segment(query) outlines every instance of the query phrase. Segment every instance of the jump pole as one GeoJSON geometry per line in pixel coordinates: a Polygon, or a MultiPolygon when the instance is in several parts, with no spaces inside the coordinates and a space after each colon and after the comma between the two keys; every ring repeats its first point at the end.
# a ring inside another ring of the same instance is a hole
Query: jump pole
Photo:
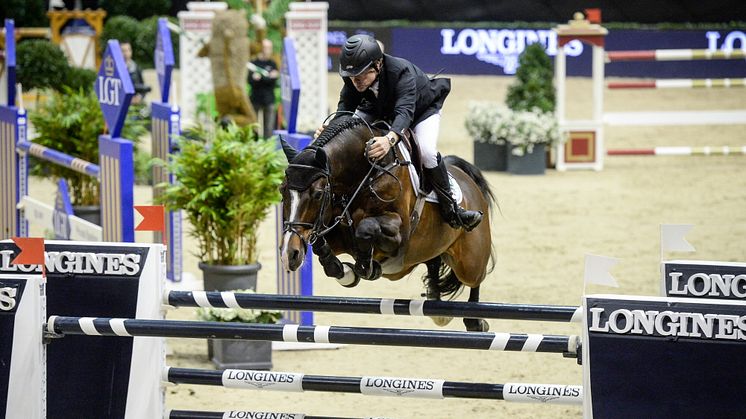
{"type": "Polygon", "coordinates": [[[529,402],[547,404],[583,404],[583,386],[514,383],[498,384],[457,382],[434,379],[426,379],[366,376],[360,377],[326,376],[296,373],[241,370],[230,369],[221,371],[166,367],[163,373],[163,380],[174,383],[220,386],[227,388],[256,389],[294,392],[315,391],[358,394],[373,396],[396,396],[433,399],[454,398],[501,400],[512,402],[529,402]],[[535,398],[529,396],[547,396],[535,398]]]}
{"type": "Polygon", "coordinates": [[[606,84],[609,89],[658,89],[681,88],[733,88],[746,87],[746,78],[724,78],[720,79],[659,79],[646,81],[626,82],[610,82],[606,84]]]}
{"type": "Polygon", "coordinates": [[[254,324],[194,321],[149,320],[109,318],[50,316],[46,325],[47,331],[56,334],[131,337],[147,336],[154,337],[250,340],[260,340],[284,342],[326,343],[345,344],[465,349],[507,351],[560,353],[570,357],[577,357],[580,342],[578,336],[481,332],[472,332],[331,326],[302,326],[291,324],[254,324]]]}
{"type": "Polygon", "coordinates": [[[702,156],[719,155],[723,156],[730,155],[746,155],[746,146],[736,147],[720,146],[722,147],[712,147],[706,146],[704,147],[657,147],[645,149],[612,149],[607,151],[607,155],[612,156],[690,156],[697,155],[702,156]]]}
{"type": "Polygon", "coordinates": [[[746,53],[742,50],[737,50],[727,51],[723,50],[689,49],[660,49],[656,50],[630,50],[608,51],[606,54],[606,62],[635,61],[678,61],[701,60],[733,60],[746,58],[746,53]]]}
{"type": "Polygon", "coordinates": [[[300,413],[274,412],[234,410],[230,411],[203,411],[181,410],[172,410],[166,414],[165,418],[170,419],[238,419],[263,418],[270,419],[274,418],[283,419],[358,419],[356,418],[350,418],[335,416],[331,417],[325,416],[308,415],[300,413]]]}
{"type": "Polygon", "coordinates": [[[580,321],[580,307],[567,306],[447,301],[440,301],[376,298],[255,294],[226,292],[184,291],[169,291],[164,297],[164,304],[176,307],[233,308],[279,310],[310,311],[344,313],[379,314],[414,316],[446,316],[476,318],[547,321],[563,322],[580,321]]]}

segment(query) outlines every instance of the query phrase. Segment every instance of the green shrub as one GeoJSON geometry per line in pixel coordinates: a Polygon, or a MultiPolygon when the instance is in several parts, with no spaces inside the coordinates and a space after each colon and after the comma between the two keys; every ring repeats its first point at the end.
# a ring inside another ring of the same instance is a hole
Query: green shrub
{"type": "Polygon", "coordinates": [[[543,112],[553,112],[555,108],[555,90],[553,84],[553,68],[551,60],[540,43],[535,43],[527,46],[519,59],[519,67],[516,73],[516,82],[509,87],[506,100],[506,104],[510,109],[518,111],[531,111],[537,108],[543,112]]]}
{"type": "Polygon", "coordinates": [[[231,124],[225,128],[219,126],[213,131],[199,126],[189,131],[179,141],[180,152],[172,155],[168,170],[176,176],[177,183],[173,185],[164,185],[165,191],[160,200],[169,210],[182,209],[192,226],[191,235],[198,240],[200,261],[213,265],[236,265],[256,263],[258,257],[257,244],[259,226],[274,203],[281,202],[279,187],[284,177],[285,161],[282,151],[277,150],[274,140],[256,138],[253,126],[241,127],[231,124]]]}
{"type": "MultiPolygon", "coordinates": [[[[37,110],[30,113],[29,117],[38,136],[34,142],[93,163],[99,164],[98,147],[98,136],[104,132],[105,124],[98,99],[92,89],[87,91],[83,89],[75,90],[64,88],[62,93],[56,91],[48,102],[41,105],[37,110]]],[[[57,165],[43,164],[34,164],[36,175],[42,174],[56,178],[65,178],[70,188],[72,205],[99,205],[99,182],[94,178],[57,165]]],[[[137,141],[145,131],[141,122],[128,118],[122,132],[122,137],[137,141]]]]}
{"type": "Polygon", "coordinates": [[[97,75],[96,71],[88,69],[84,69],[75,67],[68,67],[67,73],[64,82],[64,86],[68,87],[73,90],[83,90],[87,92],[93,88],[97,75]]]}
{"type": "Polygon", "coordinates": [[[104,51],[109,40],[113,39],[117,40],[121,43],[128,42],[133,45],[133,55],[139,33],[141,30],[140,22],[133,18],[127,15],[123,15],[119,16],[114,16],[110,18],[105,22],[101,36],[101,40],[100,44],[104,51]]]}
{"type": "Polygon", "coordinates": [[[17,81],[22,84],[24,90],[52,88],[53,89],[60,89],[62,85],[61,80],[65,80],[68,72],[69,67],[67,59],[62,51],[57,45],[45,40],[28,40],[19,43],[17,47],[17,81]]]}

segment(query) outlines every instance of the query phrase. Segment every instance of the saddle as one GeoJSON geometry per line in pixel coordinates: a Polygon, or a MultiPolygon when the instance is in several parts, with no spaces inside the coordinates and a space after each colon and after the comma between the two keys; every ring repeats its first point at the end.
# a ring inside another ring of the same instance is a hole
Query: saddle
{"type": "MultiPolygon", "coordinates": [[[[409,127],[404,131],[404,135],[397,144],[399,153],[404,161],[408,162],[407,167],[408,167],[413,188],[417,191],[417,197],[414,209],[410,217],[410,235],[414,232],[420,218],[425,202],[438,203],[438,198],[432,187],[424,175],[422,160],[419,147],[416,140],[414,131],[409,127]]],[[[449,177],[452,194],[457,203],[460,203],[463,197],[461,189],[449,171],[449,177]]]]}

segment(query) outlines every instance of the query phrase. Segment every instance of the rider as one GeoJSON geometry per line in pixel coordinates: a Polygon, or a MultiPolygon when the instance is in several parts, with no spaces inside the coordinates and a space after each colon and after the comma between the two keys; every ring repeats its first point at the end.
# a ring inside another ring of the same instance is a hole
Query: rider
{"type": "MultiPolygon", "coordinates": [[[[453,198],[446,168],[436,148],[440,122],[440,110],[450,90],[450,78],[430,79],[417,66],[406,60],[383,53],[380,46],[371,35],[352,35],[346,40],[340,56],[340,74],[344,80],[337,111],[350,111],[370,122],[379,119],[391,122],[391,129],[386,135],[372,138],[367,157],[377,160],[385,156],[398,141],[408,127],[412,127],[423,159],[424,173],[438,196],[442,215],[452,228],[464,227],[468,232],[476,227],[482,219],[482,212],[463,209],[453,198]]],[[[315,138],[324,130],[323,126],[316,131],[315,138]]]]}

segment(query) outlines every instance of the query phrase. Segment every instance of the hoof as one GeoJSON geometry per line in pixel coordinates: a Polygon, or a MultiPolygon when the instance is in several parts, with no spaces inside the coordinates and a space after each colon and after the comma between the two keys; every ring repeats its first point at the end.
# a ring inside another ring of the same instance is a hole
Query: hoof
{"type": "Polygon", "coordinates": [[[360,281],[360,277],[355,274],[352,268],[352,264],[347,262],[343,262],[343,276],[336,279],[339,284],[343,286],[348,288],[352,288],[356,286],[360,281]]]}
{"type": "Polygon", "coordinates": [[[489,332],[489,324],[483,319],[464,319],[464,323],[466,327],[467,331],[484,332],[489,332]]]}
{"type": "Polygon", "coordinates": [[[372,260],[367,268],[365,264],[357,263],[355,264],[352,269],[357,276],[362,279],[371,281],[376,280],[380,278],[382,274],[382,268],[380,264],[376,261],[372,260]]]}
{"type": "Polygon", "coordinates": [[[432,316],[431,319],[437,326],[442,327],[443,327],[449,324],[453,319],[453,317],[437,316],[432,316]]]}

